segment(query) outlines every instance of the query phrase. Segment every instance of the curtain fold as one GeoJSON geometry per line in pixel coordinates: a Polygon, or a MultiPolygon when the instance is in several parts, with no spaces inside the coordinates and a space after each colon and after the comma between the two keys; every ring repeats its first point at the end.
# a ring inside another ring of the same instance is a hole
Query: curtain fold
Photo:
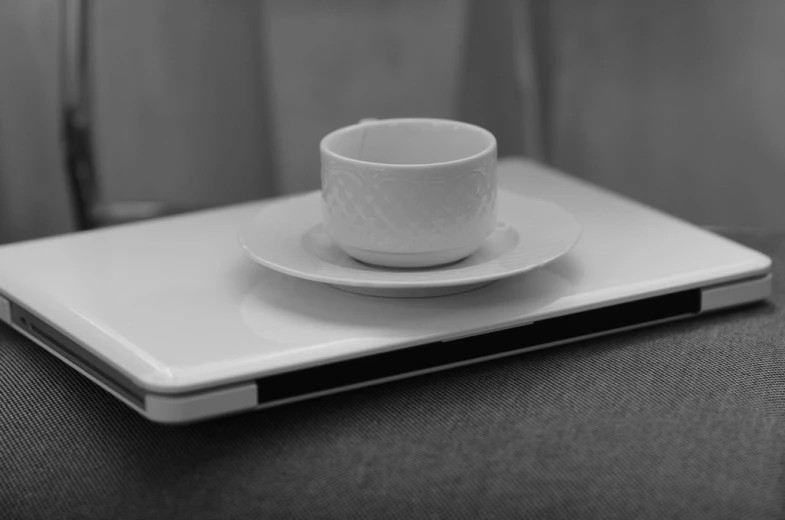
{"type": "Polygon", "coordinates": [[[108,222],[162,206],[164,212],[212,207],[271,196],[276,185],[265,59],[266,43],[261,22],[261,3],[257,0],[166,0],[106,0],[84,2],[80,0],[6,0],[0,3],[0,241],[9,242],[82,229],[93,214],[108,222]],[[71,46],[78,17],[75,8],[90,6],[85,48],[71,46]],[[85,206],[86,217],[77,210],[85,206]]]}
{"type": "MultiPolygon", "coordinates": [[[[766,0],[731,1],[693,0],[688,2],[636,0],[511,0],[518,8],[512,12],[515,37],[532,45],[532,51],[522,50],[507,67],[534,71],[535,81],[529,76],[514,77],[523,98],[539,105],[539,115],[524,103],[510,103],[494,110],[508,114],[506,126],[515,128],[519,121],[539,120],[543,154],[532,153],[524,131],[522,151],[562,169],[643,201],[698,224],[741,226],[781,227],[785,221],[785,91],[785,34],[782,30],[785,3],[766,0]]],[[[503,2],[476,1],[476,9],[510,11],[503,2]]],[[[495,90],[502,96],[486,96],[498,103],[504,101],[505,84],[495,90]]],[[[495,38],[491,28],[482,42],[495,38]]]]}
{"type": "Polygon", "coordinates": [[[0,243],[33,238],[75,230],[75,226],[62,162],[59,111],[60,104],[58,70],[61,3],[44,0],[3,0],[0,4],[0,243]]]}

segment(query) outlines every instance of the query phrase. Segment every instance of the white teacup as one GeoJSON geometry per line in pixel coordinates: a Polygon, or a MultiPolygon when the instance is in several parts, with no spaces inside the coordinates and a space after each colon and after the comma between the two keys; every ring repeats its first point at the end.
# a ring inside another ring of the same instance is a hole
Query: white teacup
{"type": "Polygon", "coordinates": [[[403,268],[428,267],[454,262],[467,257],[477,249],[496,226],[496,162],[497,150],[496,139],[489,131],[467,123],[447,120],[413,118],[366,121],[334,131],[322,139],[320,146],[324,229],[348,255],[360,261],[381,266],[403,268]]]}

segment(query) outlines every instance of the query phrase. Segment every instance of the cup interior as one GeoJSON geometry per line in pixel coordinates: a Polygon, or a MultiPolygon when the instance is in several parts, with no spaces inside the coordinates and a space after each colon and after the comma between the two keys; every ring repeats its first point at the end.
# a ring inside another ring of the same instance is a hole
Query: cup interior
{"type": "Polygon", "coordinates": [[[391,165],[426,165],[458,161],[481,154],[495,145],[495,139],[490,132],[474,125],[446,120],[414,119],[401,119],[399,120],[383,120],[355,125],[338,130],[325,137],[322,143],[322,149],[343,158],[364,162],[391,165]]]}

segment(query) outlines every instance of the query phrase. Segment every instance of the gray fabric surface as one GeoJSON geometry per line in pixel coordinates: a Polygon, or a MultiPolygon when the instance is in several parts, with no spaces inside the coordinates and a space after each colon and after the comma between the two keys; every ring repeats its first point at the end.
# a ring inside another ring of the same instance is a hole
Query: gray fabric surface
{"type": "Polygon", "coordinates": [[[772,303],[510,358],[269,410],[183,427],[168,427],[149,423],[6,326],[0,327],[0,517],[9,518],[734,518],[782,518],[785,514],[785,287],[785,234],[741,233],[737,238],[776,257],[776,293],[772,303]]]}

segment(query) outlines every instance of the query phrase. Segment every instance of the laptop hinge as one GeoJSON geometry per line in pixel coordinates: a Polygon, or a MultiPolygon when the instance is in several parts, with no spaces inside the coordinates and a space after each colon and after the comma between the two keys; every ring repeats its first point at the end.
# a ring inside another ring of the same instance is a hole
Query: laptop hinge
{"type": "Polygon", "coordinates": [[[199,394],[181,395],[147,394],[145,400],[146,417],[154,421],[164,423],[192,422],[206,417],[227,414],[255,408],[257,404],[257,396],[258,392],[256,383],[248,383],[241,385],[219,389],[199,394]]]}
{"type": "Polygon", "coordinates": [[[702,290],[701,299],[701,311],[705,312],[750,303],[764,299],[771,295],[772,287],[772,275],[768,274],[754,279],[737,281],[713,287],[709,287],[702,290]]]}

